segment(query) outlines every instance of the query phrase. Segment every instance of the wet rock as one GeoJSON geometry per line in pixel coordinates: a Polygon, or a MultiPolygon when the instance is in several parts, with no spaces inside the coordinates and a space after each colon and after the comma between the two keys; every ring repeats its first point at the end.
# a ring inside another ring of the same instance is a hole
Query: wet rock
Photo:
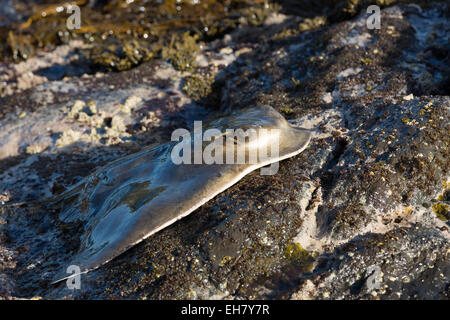
{"type": "Polygon", "coordinates": [[[365,9],[358,15],[360,4],[328,15],[328,20],[274,15],[266,22],[230,32],[223,39],[208,43],[188,59],[198,64],[195,69],[177,68],[161,60],[144,63],[129,71],[71,78],[66,81],[48,79],[41,83],[31,83],[20,97],[7,97],[2,101],[9,112],[1,114],[0,153],[1,194],[8,194],[4,201],[45,200],[12,207],[1,207],[0,242],[0,278],[3,297],[86,298],[230,298],[355,299],[447,299],[450,279],[448,215],[450,170],[449,137],[450,99],[448,95],[448,38],[442,30],[448,23],[448,11],[442,2],[421,7],[404,5],[381,10],[381,29],[367,30],[365,9]],[[100,268],[82,276],[82,290],[69,290],[63,283],[51,286],[52,274],[67,267],[61,263],[77,251],[84,226],[82,221],[62,222],[57,218],[62,206],[71,206],[70,197],[58,205],[44,201],[59,189],[66,189],[105,163],[159,141],[168,140],[172,129],[191,126],[193,120],[260,103],[269,104],[281,111],[292,124],[312,129],[315,135],[309,147],[298,156],[281,162],[279,172],[273,176],[262,176],[254,172],[188,216],[144,241],[100,268]],[[77,117],[68,116],[77,100],[95,102],[96,108],[87,110],[88,104],[76,109],[77,117]],[[52,92],[53,101],[28,99],[43,92],[52,92]],[[17,117],[23,111],[28,112],[24,118],[17,117]],[[38,144],[42,149],[26,148],[38,144]]]}
{"type": "Polygon", "coordinates": [[[317,275],[306,280],[300,286],[300,291],[294,294],[292,298],[298,298],[303,290],[311,291],[311,287],[315,289],[309,298],[328,299],[446,299],[450,267],[448,260],[450,252],[448,240],[437,229],[415,224],[407,228],[399,228],[383,234],[369,233],[363,236],[355,238],[344,245],[336,248],[333,253],[319,257],[319,265],[317,275]]]}

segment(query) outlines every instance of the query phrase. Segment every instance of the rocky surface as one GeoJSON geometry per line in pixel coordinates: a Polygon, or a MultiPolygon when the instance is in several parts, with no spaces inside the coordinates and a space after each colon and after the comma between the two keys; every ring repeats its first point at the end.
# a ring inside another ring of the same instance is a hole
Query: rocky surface
{"type": "Polygon", "coordinates": [[[177,70],[169,59],[145,62],[130,70],[112,73],[73,68],[80,42],[73,41],[48,52],[39,53],[21,64],[4,64],[2,75],[7,84],[2,90],[0,117],[0,199],[3,203],[39,200],[0,208],[0,296],[4,298],[58,298],[79,299],[112,298],[163,299],[247,299],[448,299],[450,295],[449,173],[450,161],[449,10],[442,2],[425,6],[403,5],[382,9],[380,29],[369,30],[366,25],[367,15],[364,10],[356,17],[338,22],[320,17],[306,18],[278,13],[270,15],[263,24],[238,28],[221,38],[204,45],[195,58],[197,67],[192,70],[177,70]],[[81,290],[69,290],[64,282],[52,286],[52,276],[77,249],[83,226],[82,222],[63,223],[57,218],[62,205],[70,207],[70,202],[56,205],[42,200],[62,192],[105,163],[154,143],[169,139],[173,128],[192,126],[192,120],[218,116],[222,112],[262,103],[271,105],[283,113],[292,124],[312,129],[315,135],[309,147],[299,155],[280,163],[280,171],[275,176],[262,176],[255,171],[187,217],[149,238],[97,270],[81,276],[81,290]],[[51,78],[57,70],[61,76],[51,78]]]}

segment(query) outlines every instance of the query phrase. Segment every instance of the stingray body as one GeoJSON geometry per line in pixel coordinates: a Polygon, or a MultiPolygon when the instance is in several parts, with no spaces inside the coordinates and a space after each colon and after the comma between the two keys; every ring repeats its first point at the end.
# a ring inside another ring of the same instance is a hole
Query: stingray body
{"type": "MultiPolygon", "coordinates": [[[[114,161],[90,175],[78,188],[78,201],[71,208],[63,209],[59,218],[68,222],[81,216],[86,221],[79,250],[68,265],[78,265],[82,274],[96,268],[109,261],[141,241],[189,214],[215,196],[237,182],[250,172],[254,170],[293,156],[305,149],[310,140],[310,132],[303,129],[291,127],[288,123],[276,110],[269,106],[259,106],[242,110],[238,110],[228,116],[208,123],[206,128],[215,128],[222,132],[228,129],[278,129],[279,152],[275,157],[271,157],[252,163],[230,164],[174,164],[170,154],[178,141],[172,141],[125,157],[114,161]]],[[[253,150],[258,150],[266,146],[268,139],[262,139],[254,143],[250,143],[243,146],[237,146],[235,152],[244,147],[246,156],[253,150]]],[[[65,277],[59,277],[57,282],[76,274],[65,277]]]]}

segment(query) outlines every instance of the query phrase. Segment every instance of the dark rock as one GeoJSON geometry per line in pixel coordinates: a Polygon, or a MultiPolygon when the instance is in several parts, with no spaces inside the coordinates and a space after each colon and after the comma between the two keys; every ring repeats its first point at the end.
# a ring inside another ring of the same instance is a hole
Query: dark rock
{"type": "MultiPolygon", "coordinates": [[[[62,206],[70,206],[70,199],[57,205],[43,201],[0,209],[0,284],[2,297],[34,297],[79,299],[108,298],[181,299],[186,298],[401,299],[448,299],[450,268],[449,222],[432,207],[448,205],[450,158],[448,68],[448,11],[445,4],[437,3],[421,8],[406,5],[382,9],[380,30],[367,30],[365,11],[351,20],[337,19],[335,24],[309,23],[311,30],[298,27],[299,17],[284,17],[277,23],[254,26],[234,31],[225,39],[210,43],[197,57],[200,69],[186,76],[159,60],[144,63],[129,71],[71,78],[66,82],[76,91],[55,91],[53,102],[36,104],[31,101],[32,94],[52,89],[60,82],[51,79],[22,91],[21,106],[30,114],[19,119],[10,112],[0,113],[0,122],[9,130],[17,124],[44,123],[41,128],[59,120],[64,128],[79,132],[72,143],[59,150],[52,135],[40,140],[41,132],[27,135],[46,144],[45,152],[27,156],[22,150],[27,146],[8,144],[7,150],[15,152],[0,159],[1,194],[8,191],[8,201],[43,199],[68,187],[107,162],[168,138],[173,128],[189,126],[193,119],[211,116],[223,111],[264,103],[279,109],[293,124],[314,129],[315,136],[309,147],[300,155],[281,162],[279,172],[272,176],[262,176],[254,172],[188,216],[144,241],[100,268],[81,276],[81,290],[69,290],[64,282],[52,286],[52,275],[66,266],[61,264],[78,248],[84,222],[63,223],[57,218],[62,206]],[[81,97],[96,100],[101,119],[111,123],[97,132],[101,139],[88,140],[84,134],[95,127],[92,123],[55,115],[81,97]],[[193,75],[215,76],[215,82],[201,90],[203,101],[194,102],[182,91],[182,84],[193,75]],[[131,95],[143,98],[129,114],[119,113],[118,109],[131,95]],[[123,130],[112,131],[115,116],[127,122],[123,130]]],[[[6,110],[13,110],[19,97],[7,96],[3,101],[6,110]]]]}

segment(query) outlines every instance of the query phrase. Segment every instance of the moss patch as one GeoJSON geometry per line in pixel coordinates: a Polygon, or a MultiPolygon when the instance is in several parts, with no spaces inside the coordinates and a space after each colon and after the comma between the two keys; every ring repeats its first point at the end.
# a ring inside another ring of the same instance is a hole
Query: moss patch
{"type": "Polygon", "coordinates": [[[281,108],[280,111],[287,115],[290,115],[294,113],[295,112],[292,108],[286,107],[285,108],[281,108]]]}
{"type": "Polygon", "coordinates": [[[193,35],[191,36],[189,32],[185,32],[183,35],[179,36],[172,35],[170,45],[162,50],[162,54],[163,58],[167,59],[171,62],[175,69],[182,71],[191,71],[196,68],[195,59],[197,55],[200,50],[200,47],[197,43],[198,35],[193,35]]]}
{"type": "Polygon", "coordinates": [[[302,32],[312,30],[321,27],[325,25],[327,21],[326,17],[321,16],[317,16],[311,19],[309,18],[307,18],[299,24],[299,31],[302,32]]]}
{"type": "Polygon", "coordinates": [[[185,78],[185,82],[183,88],[183,90],[188,96],[194,100],[199,100],[205,97],[212,92],[213,77],[208,75],[200,74],[194,74],[185,78]]]}
{"type": "MultiPolygon", "coordinates": [[[[128,69],[161,54],[163,49],[172,50],[169,44],[172,36],[182,38],[186,30],[204,40],[212,40],[241,25],[260,25],[270,13],[278,10],[277,5],[268,4],[264,1],[236,0],[226,1],[208,0],[196,2],[186,1],[161,1],[157,3],[152,2],[112,0],[95,2],[84,0],[72,1],[81,8],[81,28],[69,30],[66,25],[67,19],[70,15],[67,11],[67,4],[50,4],[45,1],[30,5],[29,1],[17,0],[14,7],[18,8],[21,16],[30,17],[25,21],[11,22],[4,26],[0,26],[0,55],[3,59],[18,61],[27,59],[35,53],[38,48],[51,48],[74,39],[81,40],[86,44],[82,53],[91,61],[103,68],[119,71],[128,69]]],[[[172,51],[171,55],[174,62],[182,68],[187,66],[191,51],[178,52],[172,51]]]]}

